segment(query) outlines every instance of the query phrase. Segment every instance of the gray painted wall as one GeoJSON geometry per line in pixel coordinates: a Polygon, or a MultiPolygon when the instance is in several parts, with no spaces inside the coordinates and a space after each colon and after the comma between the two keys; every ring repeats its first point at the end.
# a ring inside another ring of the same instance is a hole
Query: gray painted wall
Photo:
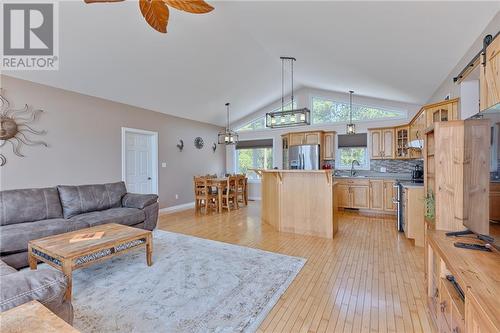
{"type": "Polygon", "coordinates": [[[0,169],[0,189],[9,189],[52,186],[59,184],[83,184],[109,182],[121,180],[121,127],[127,127],[159,132],[159,186],[160,204],[161,208],[193,202],[192,176],[200,174],[213,173],[219,174],[225,172],[225,148],[219,145],[215,154],[211,148],[213,142],[217,142],[217,132],[221,129],[213,125],[184,119],[127,105],[25,81],[2,75],[0,81],[4,94],[16,108],[26,104],[45,111],[34,127],[47,130],[47,134],[43,139],[50,144],[49,148],[24,146],[22,151],[27,157],[21,158],[14,156],[9,143],[2,149],[8,160],[7,164],[0,169]],[[194,148],[193,141],[196,136],[201,136],[205,142],[205,147],[201,150],[194,148]],[[182,153],[175,147],[179,139],[184,139],[185,147],[182,153]],[[161,167],[161,162],[166,162],[166,168],[161,167]],[[177,193],[179,198],[175,199],[177,193]]]}

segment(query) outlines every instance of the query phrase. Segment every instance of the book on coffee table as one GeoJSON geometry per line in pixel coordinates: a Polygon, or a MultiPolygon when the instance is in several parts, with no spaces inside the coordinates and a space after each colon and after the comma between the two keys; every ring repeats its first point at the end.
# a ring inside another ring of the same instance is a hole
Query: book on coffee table
{"type": "Polygon", "coordinates": [[[84,241],[92,240],[101,239],[104,234],[104,232],[100,231],[98,232],[84,233],[78,234],[73,237],[69,240],[69,243],[74,243],[84,241]]]}

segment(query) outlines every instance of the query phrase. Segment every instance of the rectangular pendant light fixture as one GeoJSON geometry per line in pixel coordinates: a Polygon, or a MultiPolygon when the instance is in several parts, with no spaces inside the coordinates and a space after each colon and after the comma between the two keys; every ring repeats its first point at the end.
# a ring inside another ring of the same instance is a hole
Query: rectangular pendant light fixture
{"type": "Polygon", "coordinates": [[[266,113],[266,127],[271,128],[280,128],[298,126],[306,125],[310,125],[310,110],[307,108],[287,110],[287,111],[284,110],[285,96],[284,88],[285,84],[284,83],[285,61],[290,61],[291,77],[291,104],[293,109],[294,101],[293,70],[293,64],[296,59],[292,57],[280,57],[282,64],[282,88],[281,107],[281,111],[266,113]]]}
{"type": "Polygon", "coordinates": [[[266,113],[266,127],[271,128],[278,128],[298,126],[306,125],[310,125],[310,110],[307,108],[301,108],[303,109],[298,109],[286,111],[278,111],[266,113]]]}

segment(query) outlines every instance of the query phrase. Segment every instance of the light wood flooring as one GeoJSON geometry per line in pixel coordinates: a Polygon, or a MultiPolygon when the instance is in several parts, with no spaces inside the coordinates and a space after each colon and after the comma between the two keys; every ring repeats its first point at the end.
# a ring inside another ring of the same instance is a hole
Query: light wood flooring
{"type": "Polygon", "coordinates": [[[339,225],[339,231],[333,240],[277,232],[271,227],[260,222],[260,202],[250,202],[249,206],[229,213],[209,215],[195,215],[194,209],[160,216],[159,229],[295,256],[307,258],[307,263],[261,325],[258,332],[431,332],[425,299],[423,267],[424,263],[423,248],[417,248],[396,230],[394,217],[383,217],[363,216],[356,213],[342,213],[339,225]]]}

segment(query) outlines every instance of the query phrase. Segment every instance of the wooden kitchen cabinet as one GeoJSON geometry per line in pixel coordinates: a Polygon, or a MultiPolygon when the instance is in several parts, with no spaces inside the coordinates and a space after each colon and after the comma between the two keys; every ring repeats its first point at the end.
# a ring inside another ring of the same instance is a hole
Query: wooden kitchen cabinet
{"type": "Polygon", "coordinates": [[[409,126],[400,126],[402,127],[398,127],[395,129],[396,135],[396,140],[395,145],[396,149],[395,158],[398,159],[406,159],[410,158],[409,150],[408,149],[408,145],[410,137],[410,133],[409,126]]]}
{"type": "Polygon", "coordinates": [[[351,206],[352,208],[363,209],[368,209],[369,207],[369,186],[365,185],[352,185],[351,187],[350,185],[351,197],[351,206]]]}
{"type": "Polygon", "coordinates": [[[371,141],[371,159],[389,159],[394,158],[394,128],[383,128],[381,129],[371,129],[369,130],[371,141]]]}
{"type": "Polygon", "coordinates": [[[403,208],[405,225],[404,223],[404,232],[406,237],[415,241],[415,246],[424,247],[424,228],[425,230],[424,215],[425,211],[424,204],[424,188],[423,187],[403,187],[403,208]]]}
{"type": "Polygon", "coordinates": [[[384,211],[389,212],[395,212],[396,210],[396,206],[393,201],[395,199],[397,192],[396,193],[396,188],[394,188],[394,181],[388,181],[384,180],[384,190],[383,194],[384,206],[384,211]]]}
{"type": "Polygon", "coordinates": [[[294,146],[301,145],[304,143],[305,139],[305,134],[301,132],[302,133],[290,133],[289,136],[289,146],[294,146]]]}
{"type": "Polygon", "coordinates": [[[336,185],[334,196],[338,199],[337,200],[338,207],[347,208],[351,208],[350,188],[348,184],[344,184],[340,183],[336,185]]]}
{"type": "Polygon", "coordinates": [[[317,145],[319,145],[321,142],[321,133],[319,132],[306,132],[304,135],[304,144],[317,145]]]}
{"type": "MultiPolygon", "coordinates": [[[[422,140],[423,143],[425,132],[426,121],[425,114],[426,116],[425,109],[421,109],[417,115],[413,119],[410,123],[409,128],[409,141],[422,140]]],[[[409,157],[415,159],[422,158],[422,149],[412,149],[410,148],[408,152],[409,157]]]]}
{"type": "Polygon", "coordinates": [[[453,120],[459,120],[458,111],[458,98],[450,100],[447,100],[426,106],[426,127],[430,127],[437,122],[441,122],[453,120]]]}
{"type": "Polygon", "coordinates": [[[482,111],[500,103],[500,38],[496,37],[486,49],[486,61],[484,66],[480,65],[480,110],[482,111]]]}
{"type": "Polygon", "coordinates": [[[383,212],[393,214],[396,210],[393,200],[396,194],[396,191],[393,187],[394,181],[386,179],[371,179],[347,178],[349,179],[336,178],[335,181],[336,185],[334,195],[339,208],[352,208],[369,210],[383,212]]]}
{"type": "Polygon", "coordinates": [[[314,132],[293,132],[285,135],[283,136],[288,137],[288,142],[289,146],[295,146],[309,144],[313,145],[316,144],[318,145],[321,144],[322,132],[320,131],[316,131],[314,132]]]}
{"type": "Polygon", "coordinates": [[[384,180],[370,180],[370,194],[369,192],[370,207],[368,207],[372,210],[380,210],[380,211],[384,210],[384,180]]]}
{"type": "Polygon", "coordinates": [[[323,135],[323,145],[322,143],[323,149],[323,160],[334,160],[335,158],[335,142],[334,140],[335,136],[335,132],[325,132],[323,135]]]}

